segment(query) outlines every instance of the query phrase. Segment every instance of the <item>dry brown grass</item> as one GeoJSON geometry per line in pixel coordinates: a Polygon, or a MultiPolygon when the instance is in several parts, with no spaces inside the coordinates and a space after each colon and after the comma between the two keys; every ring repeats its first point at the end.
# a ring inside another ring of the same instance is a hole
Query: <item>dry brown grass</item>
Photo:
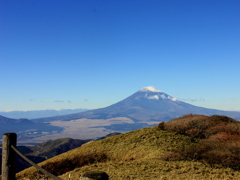
{"type": "MultiPolygon", "coordinates": [[[[197,149],[197,147],[192,146],[198,143],[191,143],[189,136],[171,131],[161,130],[155,127],[150,128],[145,128],[90,143],[40,163],[41,166],[49,168],[54,167],[58,170],[57,175],[64,180],[81,180],[81,175],[87,171],[104,171],[110,176],[110,180],[192,180],[197,180],[208,179],[219,180],[230,179],[235,180],[240,179],[240,172],[233,169],[207,164],[209,163],[190,160],[182,160],[182,154],[176,154],[180,149],[189,154],[189,158],[192,154],[189,147],[197,149]],[[85,162],[81,164],[75,163],[81,161],[81,157],[85,162]],[[164,157],[169,159],[163,160],[159,157],[164,157]],[[171,156],[167,157],[169,152],[171,156]],[[89,155],[89,157],[84,157],[85,155],[89,155]]],[[[37,179],[43,179],[33,167],[20,172],[17,176],[17,180],[37,179]]],[[[237,151],[235,141],[228,141],[232,152],[237,151]]],[[[211,145],[211,139],[205,144],[211,145]]],[[[202,151],[207,147],[202,146],[202,151]]],[[[215,141],[216,136],[211,138],[215,141]]],[[[225,158],[225,153],[221,155],[225,158]]]]}

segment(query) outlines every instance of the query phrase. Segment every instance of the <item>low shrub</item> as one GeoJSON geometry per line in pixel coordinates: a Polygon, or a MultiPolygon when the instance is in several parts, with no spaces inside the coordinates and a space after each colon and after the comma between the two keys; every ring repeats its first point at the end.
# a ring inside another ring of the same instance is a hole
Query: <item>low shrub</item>
{"type": "Polygon", "coordinates": [[[165,127],[165,123],[163,122],[162,122],[158,124],[157,127],[159,129],[164,130],[165,129],[164,125],[165,127]]]}
{"type": "Polygon", "coordinates": [[[213,116],[207,116],[195,115],[189,114],[176,119],[174,119],[164,124],[164,130],[172,131],[186,135],[190,137],[191,142],[197,142],[193,143],[189,147],[176,150],[174,152],[166,154],[166,155],[160,158],[163,160],[169,161],[172,160],[182,160],[180,159],[189,160],[196,160],[208,163],[212,166],[217,166],[228,167],[236,169],[240,169],[240,122],[228,117],[215,115],[213,116]],[[200,140],[194,141],[191,140],[198,138],[200,140]]]}
{"type": "Polygon", "coordinates": [[[227,149],[223,150],[214,150],[208,151],[202,154],[202,157],[206,163],[207,163],[212,167],[218,167],[220,164],[223,167],[228,167],[234,169],[239,170],[240,164],[240,157],[234,154],[227,149]]]}
{"type": "Polygon", "coordinates": [[[189,114],[172,120],[165,123],[164,125],[164,129],[167,130],[176,132],[180,134],[186,134],[186,131],[188,131],[191,129],[196,129],[201,132],[206,128],[208,123],[207,119],[209,118],[208,116],[196,115],[189,114]]]}
{"type": "Polygon", "coordinates": [[[216,134],[220,132],[227,132],[227,133],[240,135],[240,123],[237,121],[231,118],[225,116],[221,116],[217,115],[209,116],[197,115],[190,114],[183,116],[169,121],[164,123],[160,123],[157,127],[160,129],[177,132],[178,133],[187,135],[193,138],[206,138],[214,134],[216,134]]]}
{"type": "Polygon", "coordinates": [[[182,160],[183,159],[181,154],[177,152],[170,152],[160,157],[161,160],[169,161],[173,161],[182,160]]]}

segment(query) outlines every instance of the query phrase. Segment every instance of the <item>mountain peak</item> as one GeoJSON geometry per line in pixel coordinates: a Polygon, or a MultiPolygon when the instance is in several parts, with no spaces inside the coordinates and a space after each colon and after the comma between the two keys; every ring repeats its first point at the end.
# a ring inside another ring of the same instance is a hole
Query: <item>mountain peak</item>
{"type": "Polygon", "coordinates": [[[138,91],[141,92],[163,92],[159,90],[152,86],[147,86],[149,87],[145,87],[138,91]]]}

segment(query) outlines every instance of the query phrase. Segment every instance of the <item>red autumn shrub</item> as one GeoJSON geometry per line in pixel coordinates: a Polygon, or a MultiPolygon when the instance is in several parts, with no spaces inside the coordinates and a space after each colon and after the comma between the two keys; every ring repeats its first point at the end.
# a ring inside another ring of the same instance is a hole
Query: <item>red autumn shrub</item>
{"type": "Polygon", "coordinates": [[[215,134],[209,137],[210,140],[216,141],[218,140],[224,143],[227,141],[238,141],[240,140],[240,136],[238,135],[230,134],[225,132],[221,132],[217,134],[215,134]]]}
{"type": "Polygon", "coordinates": [[[189,136],[191,140],[198,137],[197,143],[194,143],[187,148],[180,149],[172,153],[169,153],[162,157],[162,159],[167,160],[178,160],[182,159],[187,160],[198,160],[204,162],[206,162],[212,166],[217,166],[230,167],[236,169],[240,169],[240,122],[228,117],[215,115],[213,116],[205,116],[195,115],[189,114],[191,115],[186,115],[179,118],[174,119],[168,122],[164,123],[164,130],[172,131],[189,136]]]}
{"type": "Polygon", "coordinates": [[[213,167],[221,165],[221,166],[225,167],[229,167],[235,169],[239,169],[240,165],[240,157],[227,150],[210,150],[212,151],[208,151],[202,154],[202,156],[205,162],[207,162],[209,164],[213,167]]]}
{"type": "Polygon", "coordinates": [[[164,123],[164,129],[167,130],[176,132],[181,134],[185,134],[187,130],[194,128],[198,128],[198,126],[193,125],[192,121],[193,122],[197,122],[198,120],[200,124],[201,122],[209,118],[206,116],[199,115],[195,115],[189,114],[169,121],[164,123]]]}
{"type": "Polygon", "coordinates": [[[191,137],[191,138],[198,137],[199,137],[202,132],[202,130],[198,128],[191,128],[193,129],[186,130],[185,133],[187,135],[191,137]]]}
{"type": "Polygon", "coordinates": [[[210,137],[212,135],[217,134],[223,132],[231,132],[231,128],[226,125],[224,125],[220,124],[220,125],[213,126],[209,128],[206,130],[205,130],[204,134],[206,138],[210,137]]]}

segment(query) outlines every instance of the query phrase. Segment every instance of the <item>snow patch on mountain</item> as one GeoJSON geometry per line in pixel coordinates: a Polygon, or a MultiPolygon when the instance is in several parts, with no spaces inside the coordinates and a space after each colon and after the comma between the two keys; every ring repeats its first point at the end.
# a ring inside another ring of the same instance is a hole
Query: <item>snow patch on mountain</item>
{"type": "Polygon", "coordinates": [[[147,86],[149,87],[145,87],[138,91],[143,92],[150,92],[148,91],[153,92],[163,92],[159,90],[152,86],[147,86]]]}
{"type": "Polygon", "coordinates": [[[159,96],[157,95],[153,95],[155,96],[149,96],[146,98],[150,99],[154,99],[158,100],[159,98],[159,96]]]}
{"type": "Polygon", "coordinates": [[[168,99],[173,101],[177,101],[177,98],[174,98],[170,96],[166,96],[165,94],[158,95],[154,95],[148,96],[146,93],[145,96],[147,99],[153,99],[157,100],[162,99],[168,99]]]}

